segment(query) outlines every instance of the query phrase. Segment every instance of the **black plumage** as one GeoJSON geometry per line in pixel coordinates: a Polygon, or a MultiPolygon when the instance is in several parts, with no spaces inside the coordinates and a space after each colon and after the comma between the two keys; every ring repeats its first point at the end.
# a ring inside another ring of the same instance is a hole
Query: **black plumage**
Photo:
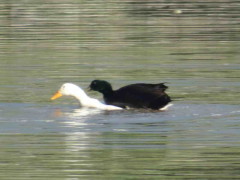
{"type": "Polygon", "coordinates": [[[131,84],[123,87],[117,90],[113,90],[111,85],[109,82],[102,80],[95,80],[91,82],[90,86],[89,86],[91,90],[97,91],[103,94],[103,97],[106,104],[113,105],[125,108],[129,107],[134,108],[148,108],[152,109],[157,110],[164,107],[165,106],[170,102],[171,102],[171,98],[165,93],[165,91],[168,87],[163,83],[155,84],[147,84],[143,83],[131,84]]]}

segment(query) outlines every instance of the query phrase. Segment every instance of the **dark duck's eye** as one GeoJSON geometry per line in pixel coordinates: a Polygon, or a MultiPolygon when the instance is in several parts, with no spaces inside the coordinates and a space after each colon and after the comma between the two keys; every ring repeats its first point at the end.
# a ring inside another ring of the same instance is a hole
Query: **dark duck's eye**
{"type": "Polygon", "coordinates": [[[96,81],[92,81],[92,83],[90,85],[90,89],[92,90],[96,90],[97,84],[97,82],[96,81]]]}

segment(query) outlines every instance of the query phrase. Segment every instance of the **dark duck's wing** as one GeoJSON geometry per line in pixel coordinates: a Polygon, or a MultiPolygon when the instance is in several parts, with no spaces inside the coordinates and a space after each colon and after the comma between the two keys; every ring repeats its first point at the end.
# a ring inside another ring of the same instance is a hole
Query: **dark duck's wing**
{"type": "Polygon", "coordinates": [[[123,87],[115,91],[111,95],[107,96],[104,97],[105,100],[107,104],[111,104],[122,107],[127,107],[125,106],[136,108],[144,108],[159,109],[163,107],[168,104],[171,100],[169,96],[165,93],[165,91],[168,87],[163,84],[165,83],[155,84],[148,84],[141,83],[137,84],[133,84],[126,86],[123,87]]]}

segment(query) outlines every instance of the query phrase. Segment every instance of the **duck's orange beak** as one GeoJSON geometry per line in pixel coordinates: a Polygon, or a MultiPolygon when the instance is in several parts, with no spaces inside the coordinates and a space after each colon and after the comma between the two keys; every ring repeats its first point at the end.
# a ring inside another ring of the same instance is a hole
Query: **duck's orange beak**
{"type": "Polygon", "coordinates": [[[59,91],[55,93],[51,98],[51,100],[54,100],[62,96],[62,95],[59,91]]]}

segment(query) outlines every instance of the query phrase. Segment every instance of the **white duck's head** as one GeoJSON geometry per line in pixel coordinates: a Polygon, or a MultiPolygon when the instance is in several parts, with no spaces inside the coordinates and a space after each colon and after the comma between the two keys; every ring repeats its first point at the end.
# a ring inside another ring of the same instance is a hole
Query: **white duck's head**
{"type": "Polygon", "coordinates": [[[62,96],[74,96],[74,97],[78,96],[85,97],[89,97],[86,94],[81,88],[74,84],[70,83],[67,83],[63,84],[59,90],[51,97],[51,100],[54,100],[62,96]]]}
{"type": "Polygon", "coordinates": [[[66,83],[61,86],[61,87],[51,98],[51,100],[54,100],[62,96],[72,96],[79,100],[80,104],[84,107],[96,108],[100,109],[111,110],[123,109],[122,108],[110,105],[108,105],[102,104],[99,100],[91,98],[78,86],[74,84],[70,83],[66,83]]]}

